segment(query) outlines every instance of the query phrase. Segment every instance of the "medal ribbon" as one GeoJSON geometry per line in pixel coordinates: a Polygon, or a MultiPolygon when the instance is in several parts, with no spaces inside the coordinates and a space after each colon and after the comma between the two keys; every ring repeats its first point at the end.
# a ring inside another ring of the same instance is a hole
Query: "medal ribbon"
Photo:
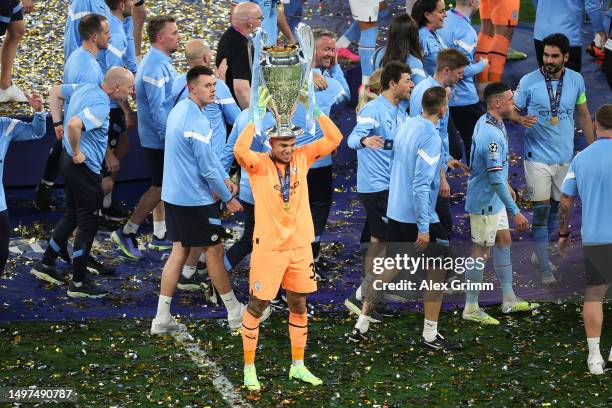
{"type": "Polygon", "coordinates": [[[281,171],[276,164],[276,162],[273,157],[272,160],[275,164],[280,185],[281,189],[281,192],[284,204],[286,205],[289,203],[290,193],[290,171],[291,163],[287,164],[285,171],[285,175],[284,178],[281,171]]]}
{"type": "Polygon", "coordinates": [[[543,76],[544,75],[551,108],[551,114],[552,118],[557,118],[558,116],[561,99],[562,90],[565,71],[563,70],[559,79],[556,93],[553,92],[552,84],[552,80],[542,67],[543,76]]]}

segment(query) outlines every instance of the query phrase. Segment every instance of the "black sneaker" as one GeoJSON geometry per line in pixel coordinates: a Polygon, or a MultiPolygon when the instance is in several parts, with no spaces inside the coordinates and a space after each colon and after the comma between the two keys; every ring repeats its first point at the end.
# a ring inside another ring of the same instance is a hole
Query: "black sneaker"
{"type": "MultiPolygon", "coordinates": [[[[205,298],[208,303],[214,306],[220,306],[222,302],[219,293],[210,280],[202,279],[201,283],[201,287],[204,291],[205,298]]],[[[196,271],[196,275],[198,274],[196,271]]]]}
{"type": "Polygon", "coordinates": [[[432,349],[445,351],[457,349],[461,348],[461,344],[448,341],[438,332],[436,338],[432,342],[428,342],[421,336],[421,341],[424,347],[428,347],[432,349]]]}
{"type": "Polygon", "coordinates": [[[37,277],[37,278],[56,285],[61,285],[65,284],[64,274],[56,269],[54,265],[49,265],[45,264],[41,261],[38,261],[31,270],[30,273],[37,277]]]}
{"type": "Polygon", "coordinates": [[[40,182],[39,183],[36,189],[35,196],[33,203],[36,209],[41,212],[49,212],[51,209],[51,194],[53,187],[44,183],[40,182]]]}
{"type": "Polygon", "coordinates": [[[106,276],[115,276],[115,268],[104,264],[92,255],[91,254],[88,258],[87,270],[91,273],[95,275],[106,276]]]}
{"type": "Polygon", "coordinates": [[[68,296],[74,298],[100,298],[108,295],[108,292],[99,288],[90,281],[84,280],[79,288],[75,286],[74,282],[70,282],[69,287],[67,293],[68,296]]]}
{"type": "Polygon", "coordinates": [[[72,264],[72,259],[68,251],[67,247],[62,247],[64,248],[61,248],[58,254],[60,259],[66,263],[68,264],[72,264]]]}
{"type": "MultiPolygon", "coordinates": [[[[361,313],[363,302],[357,299],[354,292],[351,296],[344,301],[344,306],[348,309],[350,313],[355,313],[358,317],[361,313]]],[[[368,317],[371,323],[379,323],[383,321],[383,316],[375,309],[371,311],[368,317]]]]}
{"type": "Polygon", "coordinates": [[[113,205],[109,206],[111,207],[105,208],[103,207],[100,211],[101,216],[110,221],[121,222],[127,220],[128,216],[129,216],[129,212],[118,208],[113,205]]]}
{"type": "Polygon", "coordinates": [[[200,275],[196,272],[190,278],[186,278],[181,272],[177,284],[178,289],[186,291],[196,291],[201,289],[202,280],[200,275]]]}
{"type": "Polygon", "coordinates": [[[367,335],[367,331],[362,333],[361,331],[355,328],[354,328],[351,333],[346,335],[347,339],[347,343],[363,343],[369,341],[369,336],[367,335]]]}

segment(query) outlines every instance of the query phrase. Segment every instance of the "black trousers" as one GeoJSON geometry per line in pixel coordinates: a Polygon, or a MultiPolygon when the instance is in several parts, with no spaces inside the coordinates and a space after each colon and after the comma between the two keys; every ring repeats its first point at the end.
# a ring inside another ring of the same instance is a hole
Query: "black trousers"
{"type": "MultiPolygon", "coordinates": [[[[579,46],[570,47],[568,62],[564,66],[577,72],[581,72],[582,54],[582,48],[579,46]]],[[[543,65],[543,53],[544,47],[542,41],[534,39],[535,50],[538,63],[541,68],[543,65]]]]}
{"type": "Polygon", "coordinates": [[[469,167],[472,139],[475,126],[480,117],[487,111],[481,103],[477,103],[472,105],[460,106],[454,106],[450,107],[450,113],[456,128],[462,139],[465,152],[466,163],[469,167]]]}
{"type": "Polygon", "coordinates": [[[451,236],[452,226],[452,219],[450,203],[450,198],[443,198],[438,195],[435,210],[440,220],[440,224],[441,224],[445,231],[447,231],[449,237],[451,236]]]}
{"type": "Polygon", "coordinates": [[[233,268],[243,259],[252,252],[255,221],[254,212],[254,205],[246,202],[242,201],[244,220],[244,231],[242,236],[239,241],[235,242],[226,252],[226,256],[232,268],[233,268]]]}
{"type": "Polygon", "coordinates": [[[332,166],[326,166],[318,168],[311,168],[308,173],[307,178],[309,194],[309,203],[314,226],[315,240],[312,244],[313,257],[316,261],[320,252],[320,239],[324,232],[331,207],[332,193],[332,166]]]}
{"type": "Polygon", "coordinates": [[[62,140],[56,140],[49,153],[46,164],[42,179],[48,182],[54,182],[59,174],[60,170],[60,159],[63,151],[62,140]]]}
{"type": "Polygon", "coordinates": [[[10,232],[9,223],[9,217],[8,210],[4,210],[0,212],[0,276],[4,273],[5,266],[8,258],[10,237],[9,236],[10,232]]]}
{"type": "Polygon", "coordinates": [[[447,128],[449,141],[449,153],[451,157],[457,160],[461,160],[463,156],[463,149],[461,139],[454,122],[452,115],[449,114],[449,119],[447,128]]]}
{"type": "Polygon", "coordinates": [[[79,164],[74,164],[71,157],[63,150],[60,160],[60,168],[65,181],[65,188],[66,210],[62,217],[54,229],[51,240],[42,260],[47,264],[54,262],[59,255],[59,250],[66,247],[66,242],[76,227],[77,229],[73,250],[74,282],[82,282],[85,278],[87,260],[96,234],[98,230],[98,212],[102,205],[103,193],[101,186],[101,176],[90,170],[85,163],[79,164]]]}

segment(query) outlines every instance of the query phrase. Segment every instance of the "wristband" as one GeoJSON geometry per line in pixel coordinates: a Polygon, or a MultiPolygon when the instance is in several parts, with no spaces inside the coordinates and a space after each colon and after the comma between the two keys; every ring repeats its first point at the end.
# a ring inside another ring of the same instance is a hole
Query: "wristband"
{"type": "Polygon", "coordinates": [[[569,238],[570,234],[569,232],[565,233],[563,233],[559,232],[559,238],[569,238]]]}
{"type": "Polygon", "coordinates": [[[365,138],[366,140],[366,137],[362,137],[360,140],[360,142],[361,146],[366,147],[365,143],[364,145],[365,138]]]}
{"type": "Polygon", "coordinates": [[[63,126],[63,121],[59,121],[57,122],[53,122],[53,127],[62,126],[63,126]]]}

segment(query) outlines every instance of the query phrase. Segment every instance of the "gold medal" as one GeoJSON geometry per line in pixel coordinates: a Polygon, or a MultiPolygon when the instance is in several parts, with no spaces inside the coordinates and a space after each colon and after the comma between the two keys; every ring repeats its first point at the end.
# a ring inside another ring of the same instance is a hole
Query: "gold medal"
{"type": "Polygon", "coordinates": [[[558,116],[552,116],[550,121],[552,125],[556,125],[559,124],[559,120],[558,116]]]}
{"type": "Polygon", "coordinates": [[[289,202],[285,202],[284,201],[283,206],[285,210],[289,210],[290,208],[290,204],[289,202]]]}

